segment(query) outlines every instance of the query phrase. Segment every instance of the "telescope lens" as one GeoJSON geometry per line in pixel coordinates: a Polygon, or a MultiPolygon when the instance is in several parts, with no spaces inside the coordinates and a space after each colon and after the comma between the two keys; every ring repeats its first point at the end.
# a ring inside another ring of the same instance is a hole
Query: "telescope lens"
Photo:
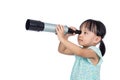
{"type": "Polygon", "coordinates": [[[27,20],[26,23],[26,30],[29,30],[30,20],[27,20]]]}
{"type": "Polygon", "coordinates": [[[44,23],[40,21],[32,20],[28,19],[26,22],[26,30],[30,30],[39,31],[43,31],[44,29],[44,23]]]}

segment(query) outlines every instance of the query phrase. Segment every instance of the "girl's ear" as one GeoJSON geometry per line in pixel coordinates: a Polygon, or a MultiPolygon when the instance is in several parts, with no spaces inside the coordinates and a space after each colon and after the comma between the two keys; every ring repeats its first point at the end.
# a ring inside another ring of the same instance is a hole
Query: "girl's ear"
{"type": "Polygon", "coordinates": [[[98,43],[101,41],[101,37],[100,36],[96,36],[94,42],[95,43],[97,44],[98,43]]]}

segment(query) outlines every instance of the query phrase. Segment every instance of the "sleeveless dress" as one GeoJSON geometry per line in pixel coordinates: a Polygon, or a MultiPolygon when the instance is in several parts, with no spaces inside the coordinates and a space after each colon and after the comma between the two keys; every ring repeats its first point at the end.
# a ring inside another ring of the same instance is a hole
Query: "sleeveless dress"
{"type": "Polygon", "coordinates": [[[99,57],[100,58],[98,63],[95,65],[92,63],[90,59],[81,57],[76,55],[75,56],[75,60],[73,68],[71,74],[70,80],[100,80],[100,70],[101,64],[103,60],[102,59],[101,51],[99,50],[100,49],[95,46],[91,46],[87,49],[91,49],[96,52],[96,53],[99,57]]]}

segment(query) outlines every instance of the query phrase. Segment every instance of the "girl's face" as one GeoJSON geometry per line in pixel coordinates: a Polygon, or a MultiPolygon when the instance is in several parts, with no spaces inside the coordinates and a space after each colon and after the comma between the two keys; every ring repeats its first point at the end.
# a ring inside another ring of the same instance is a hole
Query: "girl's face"
{"type": "Polygon", "coordinates": [[[82,34],[78,35],[78,41],[79,45],[83,46],[84,47],[94,46],[99,42],[101,38],[97,36],[96,35],[96,34],[90,31],[85,27],[84,28],[84,24],[81,29],[81,33],[82,34]]]}

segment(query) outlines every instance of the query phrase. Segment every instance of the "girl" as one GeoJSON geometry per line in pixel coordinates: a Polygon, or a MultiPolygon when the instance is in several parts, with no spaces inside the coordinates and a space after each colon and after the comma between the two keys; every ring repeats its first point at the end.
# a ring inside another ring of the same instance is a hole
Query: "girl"
{"type": "MultiPolygon", "coordinates": [[[[70,55],[74,55],[76,60],[75,61],[71,74],[70,80],[100,80],[100,68],[102,61],[102,56],[104,56],[105,52],[105,46],[102,39],[103,39],[106,33],[106,29],[103,23],[99,21],[90,19],[89,19],[85,21],[81,24],[80,28],[81,34],[78,35],[78,43],[80,46],[77,45],[73,43],[68,40],[69,37],[75,35],[75,33],[71,35],[72,34],[64,34],[64,29],[63,25],[57,25],[56,30],[59,41],[60,41],[58,49],[59,52],[65,54],[70,55]],[[98,45],[100,42],[99,48],[96,47],[97,43],[98,45]]],[[[76,30],[74,27],[71,27],[71,29],[76,30]]]]}

